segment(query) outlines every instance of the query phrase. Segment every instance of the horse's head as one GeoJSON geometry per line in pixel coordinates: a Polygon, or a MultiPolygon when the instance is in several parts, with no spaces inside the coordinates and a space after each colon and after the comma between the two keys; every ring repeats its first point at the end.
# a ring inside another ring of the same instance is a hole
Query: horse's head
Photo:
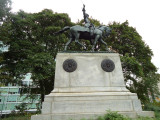
{"type": "Polygon", "coordinates": [[[108,37],[112,30],[110,27],[109,28],[107,25],[105,30],[106,34],[104,34],[108,37]]]}

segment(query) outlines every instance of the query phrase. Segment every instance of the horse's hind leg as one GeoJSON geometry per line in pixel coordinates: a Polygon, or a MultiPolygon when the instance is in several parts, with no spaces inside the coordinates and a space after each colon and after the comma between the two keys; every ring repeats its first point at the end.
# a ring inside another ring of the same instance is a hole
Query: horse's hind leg
{"type": "Polygon", "coordinates": [[[86,50],[86,48],[83,44],[78,41],[80,40],[75,41],[79,44],[86,50]]]}
{"type": "Polygon", "coordinates": [[[80,34],[78,32],[76,35],[75,42],[76,42],[80,45],[85,49],[87,48],[80,42],[79,43],[79,38],[80,34]]]}
{"type": "Polygon", "coordinates": [[[66,51],[68,46],[72,41],[72,37],[71,36],[69,40],[65,45],[65,49],[64,50],[66,51]]]}

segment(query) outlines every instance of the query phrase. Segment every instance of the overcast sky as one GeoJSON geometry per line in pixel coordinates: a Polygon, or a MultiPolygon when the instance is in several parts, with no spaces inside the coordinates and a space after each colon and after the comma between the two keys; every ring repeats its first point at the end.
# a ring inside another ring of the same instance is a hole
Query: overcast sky
{"type": "MultiPolygon", "coordinates": [[[[119,22],[121,23],[126,21],[127,20],[129,21],[129,25],[134,27],[142,37],[148,46],[149,45],[152,50],[154,54],[152,61],[158,69],[160,67],[160,17],[160,0],[12,0],[12,11],[15,12],[19,11],[20,9],[31,13],[39,12],[44,9],[51,9],[55,12],[62,13],[67,13],[71,19],[72,22],[77,22],[79,18],[79,20],[83,19],[82,8],[83,6],[83,2],[86,6],[86,12],[93,18],[98,20],[102,23],[107,25],[109,23],[114,21],[119,22]]],[[[158,73],[160,73],[160,69],[159,69],[158,73]]]]}

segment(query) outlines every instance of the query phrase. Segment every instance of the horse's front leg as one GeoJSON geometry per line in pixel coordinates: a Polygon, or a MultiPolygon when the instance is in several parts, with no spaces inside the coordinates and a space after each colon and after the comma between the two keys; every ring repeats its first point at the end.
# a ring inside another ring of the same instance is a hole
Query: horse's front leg
{"type": "Polygon", "coordinates": [[[100,37],[100,35],[96,35],[94,42],[92,46],[92,51],[94,51],[95,47],[97,42],[100,37]]]}
{"type": "Polygon", "coordinates": [[[107,43],[102,40],[102,39],[101,37],[100,42],[106,46],[106,51],[110,51],[108,48],[107,43]]]}

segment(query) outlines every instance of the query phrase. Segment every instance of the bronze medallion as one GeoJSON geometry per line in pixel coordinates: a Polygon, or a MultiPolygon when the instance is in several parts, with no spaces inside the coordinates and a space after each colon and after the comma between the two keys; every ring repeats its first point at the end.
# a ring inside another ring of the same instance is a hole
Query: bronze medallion
{"type": "Polygon", "coordinates": [[[68,59],[64,61],[63,64],[63,69],[67,72],[72,72],[76,70],[77,66],[77,64],[75,60],[71,59],[68,59]]]}
{"type": "Polygon", "coordinates": [[[101,66],[103,70],[107,72],[111,72],[115,69],[115,65],[113,61],[109,59],[105,59],[101,62],[101,66]]]}

